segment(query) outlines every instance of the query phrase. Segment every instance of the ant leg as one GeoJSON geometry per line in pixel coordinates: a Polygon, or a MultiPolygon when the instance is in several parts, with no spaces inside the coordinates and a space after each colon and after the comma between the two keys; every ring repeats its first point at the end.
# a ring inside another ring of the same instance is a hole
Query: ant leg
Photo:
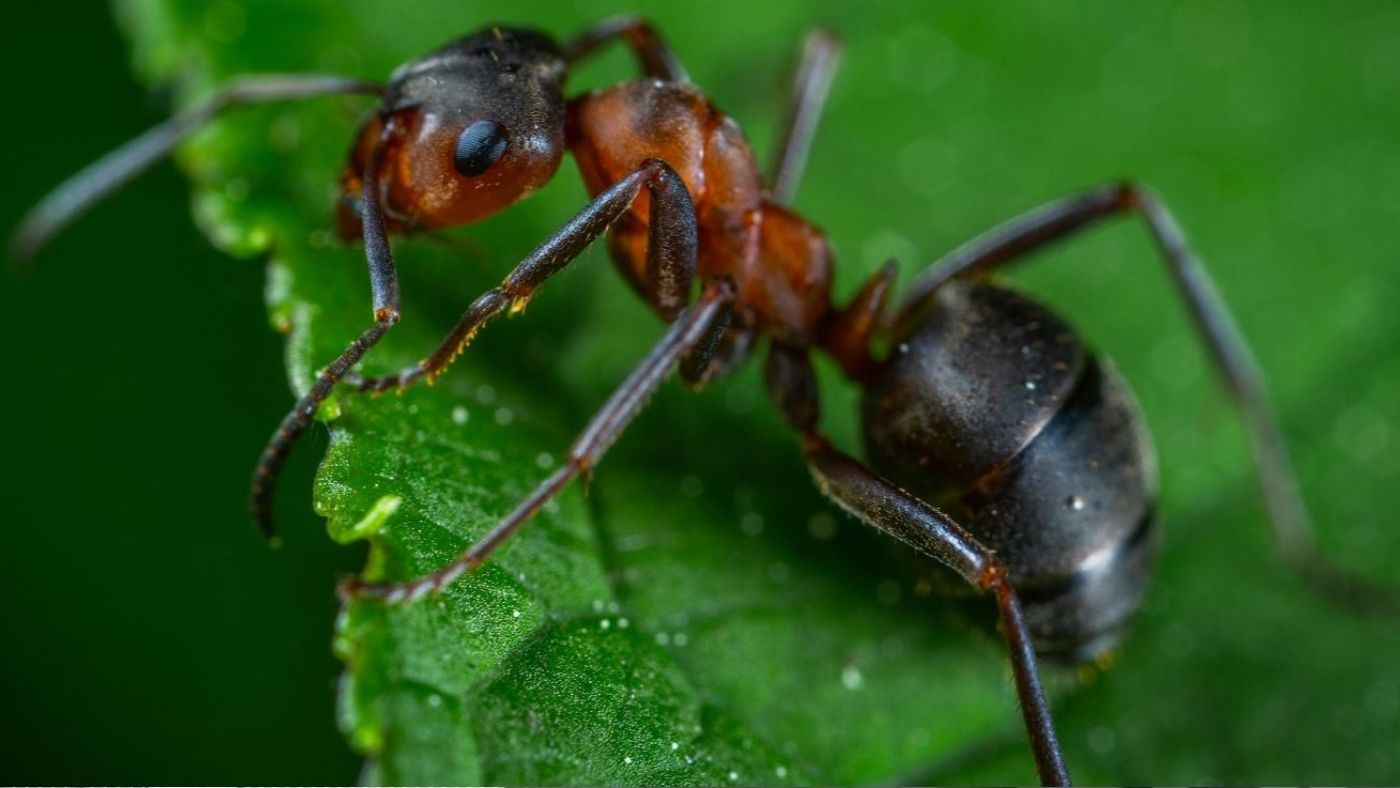
{"type": "Polygon", "coordinates": [[[567,462],[532,491],[490,531],[450,564],[428,575],[404,582],[377,584],[350,578],[341,585],[342,597],[364,596],[392,603],[413,601],[442,588],[464,574],[477,568],[551,499],[557,495],[577,476],[591,473],[626,427],[645,405],[668,374],[687,354],[711,345],[728,320],[735,291],[733,284],[726,279],[715,279],[707,284],[698,300],[675,320],[662,338],[591,419],[570,448],[567,462]]]}
{"type": "Polygon", "coordinates": [[[1203,266],[1189,246],[1175,218],[1152,192],[1134,182],[1108,185],[1055,201],[1014,219],[965,244],[937,262],[914,283],[894,322],[896,332],[905,330],[929,307],[937,290],[952,279],[982,276],[1035,250],[1109,217],[1135,212],[1144,218],[1224,384],[1240,409],[1250,441],[1263,498],[1269,513],[1277,549],[1290,567],[1327,596],[1356,611],[1400,612],[1400,594],[1336,567],[1317,552],[1314,534],[1284,443],[1282,432],[1267,400],[1265,380],[1249,348],[1203,266]]]}
{"type": "Polygon", "coordinates": [[[802,58],[795,75],[787,111],[779,133],[769,181],[769,191],[773,200],[780,204],[790,203],[801,179],[813,138],[841,56],[841,45],[837,36],[829,30],[818,29],[809,33],[804,41],[802,58]]]}
{"type": "Polygon", "coordinates": [[[956,571],[970,585],[995,596],[1013,670],[1020,707],[1041,781],[1047,785],[1070,785],[1048,703],[1040,683],[1033,643],[1016,594],[994,553],[942,512],[877,475],[861,462],[835,449],[817,428],[819,404],[816,380],[807,351],[774,343],[764,367],[768,391],[790,425],[800,433],[804,453],[819,490],[847,512],[956,571]]]}
{"type": "Polygon", "coordinates": [[[683,360],[679,368],[680,375],[685,384],[693,389],[699,389],[718,379],[728,376],[747,360],[758,339],[756,331],[751,327],[733,327],[727,324],[714,335],[712,344],[700,345],[683,360]]]}
{"type": "Polygon", "coordinates": [[[347,374],[346,381],[362,391],[382,392],[392,389],[403,389],[422,379],[433,380],[449,366],[487,321],[510,305],[512,311],[520,311],[539,285],[564,268],[626,212],[643,188],[650,193],[646,288],[650,302],[667,321],[674,319],[689,299],[696,263],[697,231],[693,205],[681,179],[666,163],[654,158],[598,195],[593,201],[533,251],[498,285],[475,299],[452,330],[428,357],[392,375],[372,377],[347,374]]]}
{"type": "Polygon", "coordinates": [[[885,328],[883,322],[888,301],[892,293],[898,270],[894,260],[890,260],[868,278],[846,306],[829,314],[819,327],[819,346],[838,362],[848,377],[856,381],[870,381],[876,366],[870,354],[871,340],[885,328]]]}
{"type": "Polygon", "coordinates": [[[383,336],[399,320],[399,285],[391,247],[388,240],[380,200],[380,175],[383,153],[398,127],[391,117],[386,123],[365,167],[364,182],[367,186],[362,199],[362,223],[364,243],[371,282],[374,322],[319,374],[311,387],[282,421],[262,453],[255,469],[249,495],[249,509],[255,524],[266,539],[272,539],[275,533],[270,514],[270,505],[280,471],[297,438],[304,432],[316,410],[337,383],[383,336]]]}
{"type": "Polygon", "coordinates": [[[571,65],[595,52],[605,44],[618,38],[633,51],[644,76],[672,82],[689,82],[688,75],[671,48],[660,35],[650,21],[644,17],[629,15],[620,15],[604,19],[588,27],[563,45],[564,57],[571,65]]]}
{"type": "Polygon", "coordinates": [[[26,214],[10,243],[9,254],[14,260],[29,261],[55,236],[99,202],[164,158],[196,131],[230,108],[265,103],[340,94],[381,94],[381,86],[347,77],[327,75],[307,74],[251,76],[235,79],[203,102],[175,116],[101,158],[57,186],[26,214]]]}

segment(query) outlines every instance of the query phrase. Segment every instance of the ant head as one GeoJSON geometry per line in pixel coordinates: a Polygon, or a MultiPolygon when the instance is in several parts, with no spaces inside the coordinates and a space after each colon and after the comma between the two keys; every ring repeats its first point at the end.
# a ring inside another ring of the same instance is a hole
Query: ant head
{"type": "Polygon", "coordinates": [[[342,200],[341,231],[358,236],[359,217],[355,205],[374,146],[384,144],[379,175],[388,226],[395,229],[448,227],[478,221],[530,194],[554,175],[565,149],[565,104],[562,92],[567,66],[555,42],[540,32],[492,26],[399,67],[392,75],[375,116],[362,128],[343,181],[346,200],[342,200]]]}

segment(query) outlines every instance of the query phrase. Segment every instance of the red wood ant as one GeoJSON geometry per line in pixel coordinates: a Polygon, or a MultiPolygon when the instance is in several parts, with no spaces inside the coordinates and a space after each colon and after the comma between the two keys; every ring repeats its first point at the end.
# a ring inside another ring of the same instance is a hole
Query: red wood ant
{"type": "Polygon", "coordinates": [[[232,106],[333,94],[375,94],[379,104],[360,130],[342,178],[337,225],[346,239],[364,238],[373,297],[373,323],[327,366],[273,435],[256,469],[251,495],[251,514],[264,535],[273,535],[268,506],[283,460],[333,386],[342,381],[364,392],[400,389],[440,375],[490,317],[522,308],[538,288],[606,232],[612,256],[624,276],[668,326],[664,336],[586,425],[561,466],[457,560],[425,577],[380,585],[350,579],[343,592],[393,602],[415,601],[477,567],[575,477],[591,471],[671,370],[698,386],[734,370],[767,337],[765,376],[770,396],[794,430],[820,490],[853,515],[945,564],[996,601],[1035,762],[1045,784],[1069,782],[1037,671],[1036,654],[1082,661],[1104,652],[1122,636],[1149,577],[1155,543],[1155,461],[1126,382],[1049,309],[986,280],[988,275],[1028,253],[1111,217],[1134,213],[1145,219],[1217,368],[1245,419],[1278,548],[1293,568],[1324,591],[1354,606],[1394,605],[1393,599],[1321,561],[1259,370],[1169,210],[1149,191],[1133,183],[1112,184],[1054,201],[981,235],[931,265],[887,318],[895,267],[890,264],[870,278],[844,308],[831,300],[833,256],[821,231],[789,208],[840,50],[834,37],[820,31],[809,38],[771,176],[765,180],[739,127],[690,83],[673,52],[645,19],[621,17],[604,21],[561,45],[538,31],[492,26],[396,69],[385,86],[325,75],[251,77],[234,82],[206,103],[161,125],[65,182],[28,215],[11,250],[26,258],[86,209],[168,153],[194,130],[232,106]],[[549,182],[567,149],[575,155],[593,201],[475,301],[440,345],[420,362],[389,376],[366,377],[351,370],[399,319],[399,295],[389,234],[469,224],[496,213],[549,182]],[[870,465],[833,448],[818,427],[818,399],[810,352],[828,353],[864,391],[863,424],[870,465]],[[615,39],[635,53],[643,78],[567,100],[563,90],[570,66],[615,39]],[[895,348],[883,358],[871,349],[878,341],[895,348]]]}

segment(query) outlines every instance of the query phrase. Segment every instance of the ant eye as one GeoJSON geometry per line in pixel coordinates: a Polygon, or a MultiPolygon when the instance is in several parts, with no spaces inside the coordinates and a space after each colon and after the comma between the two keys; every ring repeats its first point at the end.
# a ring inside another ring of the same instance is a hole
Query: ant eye
{"type": "Polygon", "coordinates": [[[500,157],[504,152],[508,143],[503,127],[494,121],[484,120],[471,124],[460,135],[454,148],[453,161],[456,171],[466,176],[478,176],[487,171],[500,157]]]}

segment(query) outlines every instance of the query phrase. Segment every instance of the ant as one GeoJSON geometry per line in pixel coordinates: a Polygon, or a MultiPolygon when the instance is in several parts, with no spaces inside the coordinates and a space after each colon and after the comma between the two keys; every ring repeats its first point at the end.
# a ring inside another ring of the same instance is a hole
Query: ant
{"type": "Polygon", "coordinates": [[[560,467],[455,561],[424,577],[387,583],[346,580],[342,593],[396,603],[416,601],[475,569],[577,476],[589,474],[672,370],[696,387],[736,370],[766,337],[765,381],[770,396],[792,429],[821,492],[856,517],[950,567],[971,587],[994,597],[1034,758],[1044,784],[1070,781],[1037,671],[1037,654],[1077,662],[1100,656],[1122,637],[1150,576],[1156,542],[1154,458],[1127,383],[1052,311],[988,278],[1031,252],[1116,216],[1142,217],[1247,428],[1277,548],[1294,572],[1352,607],[1395,609],[1394,598],[1328,564],[1316,553],[1311,528],[1258,367],[1171,213],[1150,190],[1131,182],[1110,184],[1057,200],[998,226],[931,264],[892,312],[893,262],[874,274],[842,308],[830,294],[834,258],[822,231],[787,206],[798,183],[841,49],[834,35],[820,30],[808,37],[771,175],[765,180],[738,125],[689,82],[675,54],[646,19],[616,16],[562,43],[538,31],[493,25],[402,65],[384,85],[327,75],[255,76],[233,81],[213,98],[141,136],[60,185],[23,220],[10,251],[27,259],[84,211],[162,158],[198,128],[235,106],[337,94],[377,95],[378,104],[360,129],[341,179],[336,223],[343,238],[363,238],[372,290],[373,323],[324,369],[274,433],[255,470],[249,508],[262,534],[273,536],[269,505],[283,460],[338,382],[369,393],[403,389],[441,375],[488,319],[516,310],[603,234],[621,274],[668,326],[663,337],[585,426],[560,467]],[[353,368],[400,319],[398,281],[389,236],[481,221],[548,183],[568,150],[573,153],[593,200],[466,309],[456,326],[425,359],[392,375],[367,377],[353,368]],[[862,421],[869,463],[842,452],[823,436],[811,352],[826,352],[863,391],[862,421]],[[634,52],[642,78],[567,100],[563,89],[571,66],[615,40],[634,52]]]}

